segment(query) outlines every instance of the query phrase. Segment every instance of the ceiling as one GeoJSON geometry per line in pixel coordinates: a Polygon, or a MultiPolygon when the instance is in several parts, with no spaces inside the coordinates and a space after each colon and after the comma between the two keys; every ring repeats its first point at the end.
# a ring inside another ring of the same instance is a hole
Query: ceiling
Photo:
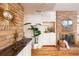
{"type": "Polygon", "coordinates": [[[54,9],[55,10],[60,11],[58,10],[69,11],[79,11],[79,3],[57,3],[54,9]]]}
{"type": "Polygon", "coordinates": [[[22,5],[24,8],[24,12],[25,14],[28,13],[38,12],[43,11],[79,11],[79,3],[22,3],[22,5]]]}

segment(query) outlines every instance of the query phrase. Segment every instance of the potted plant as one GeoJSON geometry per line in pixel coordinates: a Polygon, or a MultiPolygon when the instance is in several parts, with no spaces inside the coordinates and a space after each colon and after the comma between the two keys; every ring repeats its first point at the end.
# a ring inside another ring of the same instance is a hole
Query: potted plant
{"type": "MultiPolygon", "coordinates": [[[[35,49],[38,44],[38,37],[41,33],[41,31],[36,27],[38,24],[34,25],[31,25],[31,28],[28,28],[28,29],[33,31],[34,43],[35,49]]],[[[23,25],[27,25],[32,23],[26,23],[23,25]]]]}

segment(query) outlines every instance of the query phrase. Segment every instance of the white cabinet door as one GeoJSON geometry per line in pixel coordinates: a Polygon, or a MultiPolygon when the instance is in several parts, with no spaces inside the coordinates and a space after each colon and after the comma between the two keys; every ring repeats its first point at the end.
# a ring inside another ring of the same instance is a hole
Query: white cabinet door
{"type": "Polygon", "coordinates": [[[26,56],[31,56],[31,52],[32,46],[32,42],[33,41],[29,42],[28,46],[27,44],[25,51],[26,49],[26,56]]]}
{"type": "Polygon", "coordinates": [[[48,45],[56,45],[56,33],[43,33],[45,34],[41,34],[41,36],[39,38],[38,43],[39,41],[39,46],[48,45]]]}
{"type": "Polygon", "coordinates": [[[50,45],[56,45],[56,33],[50,33],[49,37],[50,43],[49,41],[50,45]]]}

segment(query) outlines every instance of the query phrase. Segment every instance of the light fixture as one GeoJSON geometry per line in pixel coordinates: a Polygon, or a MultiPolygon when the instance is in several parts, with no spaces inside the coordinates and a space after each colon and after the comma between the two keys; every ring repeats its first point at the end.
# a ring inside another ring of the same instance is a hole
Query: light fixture
{"type": "Polygon", "coordinates": [[[9,21],[11,21],[13,18],[13,16],[9,9],[8,3],[6,3],[5,6],[3,13],[4,18],[9,21]]]}

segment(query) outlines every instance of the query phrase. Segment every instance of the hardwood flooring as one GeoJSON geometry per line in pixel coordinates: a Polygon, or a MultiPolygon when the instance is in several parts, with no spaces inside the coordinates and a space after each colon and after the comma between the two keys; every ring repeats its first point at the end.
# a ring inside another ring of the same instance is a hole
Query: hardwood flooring
{"type": "Polygon", "coordinates": [[[39,49],[32,49],[32,56],[79,56],[79,49],[71,49],[69,50],[65,49],[61,50],[57,50],[57,48],[52,46],[45,46],[39,49]]]}

